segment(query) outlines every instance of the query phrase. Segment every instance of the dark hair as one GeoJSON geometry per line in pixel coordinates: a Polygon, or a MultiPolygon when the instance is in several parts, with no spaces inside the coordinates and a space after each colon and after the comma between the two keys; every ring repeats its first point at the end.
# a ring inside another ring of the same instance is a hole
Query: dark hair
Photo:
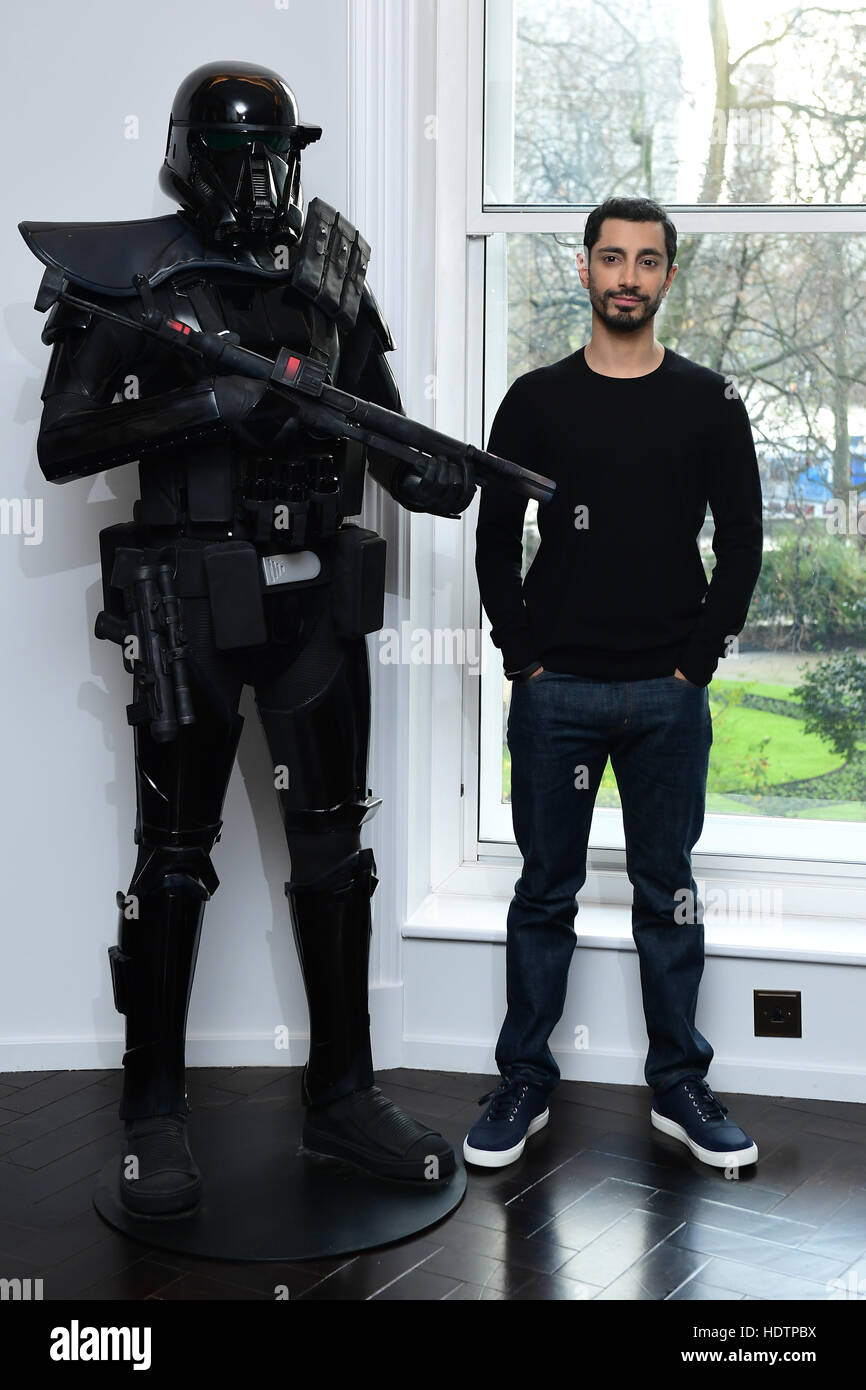
{"type": "Polygon", "coordinates": [[[669,271],[675,260],[677,247],[677,233],[664,208],[651,199],[634,196],[615,196],[608,199],[588,215],[584,232],[584,245],[587,251],[587,262],[592,248],[600,238],[602,222],[608,218],[621,219],[636,222],[660,222],[663,226],[669,271]]]}

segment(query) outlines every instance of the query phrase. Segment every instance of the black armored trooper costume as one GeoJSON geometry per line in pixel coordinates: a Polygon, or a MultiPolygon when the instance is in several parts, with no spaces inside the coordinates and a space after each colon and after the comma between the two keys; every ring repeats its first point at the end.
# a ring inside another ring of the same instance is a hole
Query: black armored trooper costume
{"type": "Polygon", "coordinates": [[[475,485],[465,466],[436,458],[423,475],[352,438],[335,441],[304,426],[265,383],[218,373],[134,328],[132,315],[152,307],[191,329],[235,335],[229,340],[272,358],[285,347],[325,363],[332,383],[400,413],[404,407],[384,354],[395,345],[364,278],[371,249],[356,228],[319,198],[303,209],[300,153],[322,130],[299,122],[295,96],[275,72],[253,65],[213,62],[194,71],[180,86],[173,106],[160,185],[181,207],[175,214],[123,224],[20,224],[33,253],[81,293],[130,315],[130,328],[57,302],[42,333],[52,350],[38,442],[39,464],[48,480],[65,483],[137,459],[141,489],[131,520],[100,533],[104,602],[96,634],[121,643],[134,686],[128,717],[134,728],[138,855],[128,893],[118,893],[118,942],[109,952],[116,1008],[127,1018],[121,1117],[127,1126],[120,1181],[123,1203],[139,1214],[182,1214],[199,1202],[202,1180],[188,1144],[183,1038],[205,904],[219,884],[211,858],[243,720],[237,713],[242,686],[251,683],[272,759],[291,863],[286,892],[309,1005],[311,1052],[303,1074],[304,1146],[387,1177],[423,1181],[455,1171],[451,1145],[390,1103],[373,1083],[367,995],[370,901],[377,883],[373,851],[360,847],[360,830],[381,804],[366,786],[370,688],[365,635],[383,624],[384,540],[345,520],[361,511],[366,468],[403,506],[455,517],[471,502],[475,485]]]}

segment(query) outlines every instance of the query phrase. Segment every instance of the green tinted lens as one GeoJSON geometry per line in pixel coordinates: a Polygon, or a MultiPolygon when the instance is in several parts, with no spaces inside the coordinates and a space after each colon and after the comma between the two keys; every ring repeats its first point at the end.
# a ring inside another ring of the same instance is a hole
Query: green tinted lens
{"type": "Polygon", "coordinates": [[[291,147],[291,136],[282,131],[267,132],[213,130],[202,130],[202,136],[209,148],[218,151],[231,151],[244,148],[254,141],[264,143],[268,149],[281,154],[287,153],[291,147]]]}
{"type": "Polygon", "coordinates": [[[266,133],[260,137],[270,150],[283,155],[289,152],[292,146],[291,136],[281,132],[266,133]]]}
{"type": "Polygon", "coordinates": [[[253,138],[249,133],[241,131],[209,130],[203,130],[201,135],[209,148],[218,151],[227,151],[241,149],[248,145],[253,138]]]}

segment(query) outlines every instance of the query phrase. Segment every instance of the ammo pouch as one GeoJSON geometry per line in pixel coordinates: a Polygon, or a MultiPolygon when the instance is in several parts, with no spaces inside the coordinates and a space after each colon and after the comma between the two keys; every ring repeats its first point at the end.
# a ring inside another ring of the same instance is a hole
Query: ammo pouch
{"type": "Polygon", "coordinates": [[[292,285],[338,323],[338,327],[347,332],[353,327],[357,318],[371,247],[359,231],[341,214],[317,196],[309,204],[299,247],[299,253],[292,272],[292,285]]]}
{"type": "Polygon", "coordinates": [[[375,532],[351,524],[342,526],[331,539],[313,547],[319,555],[322,568],[321,578],[265,585],[262,572],[263,557],[249,541],[218,542],[204,547],[202,555],[211,609],[215,645],[222,650],[260,645],[269,639],[262,592],[275,596],[330,582],[332,608],[337,634],[345,638],[357,637],[381,629],[384,619],[386,541],[375,532]]]}
{"type": "Polygon", "coordinates": [[[350,524],[342,526],[334,538],[333,561],[333,607],[335,627],[340,636],[349,638],[381,630],[384,620],[385,571],[387,545],[385,539],[373,531],[350,524]]]}
{"type": "Polygon", "coordinates": [[[261,589],[260,558],[254,546],[247,541],[221,541],[202,548],[202,558],[208,593],[215,646],[221,650],[263,645],[268,639],[261,589]]]}

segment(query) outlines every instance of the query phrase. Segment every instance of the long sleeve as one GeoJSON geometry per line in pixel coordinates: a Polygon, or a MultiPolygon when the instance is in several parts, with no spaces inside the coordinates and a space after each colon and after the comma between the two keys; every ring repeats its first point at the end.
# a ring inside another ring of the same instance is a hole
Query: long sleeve
{"type": "Polygon", "coordinates": [[[678,664],[684,675],[700,687],[709,684],[720,658],[725,655],[727,642],[742,631],[761,569],[763,548],[762,497],[758,465],[748,413],[739,395],[725,400],[724,413],[727,418],[707,456],[707,496],[715,525],[712,545],[716,560],[709,587],[696,624],[680,654],[678,664]]]}
{"type": "MultiPolygon", "coordinates": [[[[475,565],[482,603],[491,623],[493,643],[502,651],[505,674],[510,678],[539,663],[539,652],[522,596],[523,528],[527,498],[491,480],[482,487],[476,531],[475,565]]],[[[519,404],[519,383],[515,382],[502,400],[492,425],[487,451],[538,471],[531,444],[531,424],[519,404]]]]}

